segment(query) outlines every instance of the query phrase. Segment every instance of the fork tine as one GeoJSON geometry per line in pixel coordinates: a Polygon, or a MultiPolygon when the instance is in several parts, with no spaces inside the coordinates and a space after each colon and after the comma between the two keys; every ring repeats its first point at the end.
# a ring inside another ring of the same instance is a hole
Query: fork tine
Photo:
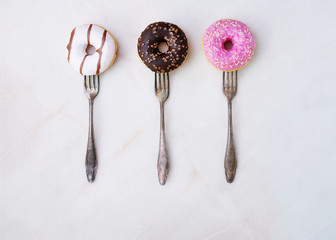
{"type": "Polygon", "coordinates": [[[233,85],[233,72],[229,72],[229,80],[230,88],[231,88],[235,87],[233,85]]]}
{"type": "Polygon", "coordinates": [[[87,77],[88,76],[84,75],[84,88],[86,91],[87,87],[87,77]]]}
{"type": "Polygon", "coordinates": [[[155,73],[155,88],[156,92],[160,91],[162,88],[161,77],[161,73],[155,73]]]}
{"type": "Polygon", "coordinates": [[[99,90],[99,75],[96,75],[96,86],[98,92],[99,90]]]}
{"type": "Polygon", "coordinates": [[[164,73],[160,73],[161,79],[160,77],[161,82],[160,80],[161,85],[161,89],[164,89],[165,87],[165,77],[164,73]]]}
{"type": "Polygon", "coordinates": [[[165,89],[169,91],[169,73],[167,73],[169,72],[165,73],[165,89]]]}
{"type": "Polygon", "coordinates": [[[238,71],[237,70],[233,72],[233,76],[234,86],[235,90],[237,90],[237,73],[238,71]]]}
{"type": "Polygon", "coordinates": [[[90,90],[93,90],[94,88],[94,78],[93,80],[94,76],[95,75],[90,75],[90,90]]]}
{"type": "Polygon", "coordinates": [[[167,87],[167,73],[163,73],[163,84],[165,90],[167,87]]]}
{"type": "Polygon", "coordinates": [[[98,75],[93,75],[93,86],[94,90],[98,90],[98,88],[99,80],[98,75]]]}
{"type": "Polygon", "coordinates": [[[223,84],[223,90],[225,90],[225,71],[223,71],[223,78],[222,76],[223,84]]]}
{"type": "Polygon", "coordinates": [[[230,73],[228,72],[226,72],[226,88],[228,89],[230,86],[230,73]]]}
{"type": "Polygon", "coordinates": [[[94,90],[96,87],[96,81],[95,83],[96,79],[96,75],[92,75],[92,89],[94,90]]]}
{"type": "Polygon", "coordinates": [[[224,71],[223,74],[223,84],[224,90],[226,90],[228,86],[228,75],[226,71],[224,71]]]}
{"type": "Polygon", "coordinates": [[[222,75],[223,85],[223,89],[225,86],[225,71],[223,71],[223,77],[222,75]]]}
{"type": "Polygon", "coordinates": [[[164,89],[164,77],[163,73],[160,73],[160,89],[164,89]]]}
{"type": "Polygon", "coordinates": [[[95,88],[95,75],[92,75],[91,77],[92,81],[91,84],[92,82],[91,89],[94,90],[95,88]]]}
{"type": "Polygon", "coordinates": [[[86,83],[87,85],[87,89],[90,90],[91,85],[90,80],[91,82],[91,75],[89,75],[88,74],[86,83]]]}
{"type": "Polygon", "coordinates": [[[158,80],[157,73],[155,73],[155,91],[157,91],[157,87],[158,83],[157,82],[158,80]]]}

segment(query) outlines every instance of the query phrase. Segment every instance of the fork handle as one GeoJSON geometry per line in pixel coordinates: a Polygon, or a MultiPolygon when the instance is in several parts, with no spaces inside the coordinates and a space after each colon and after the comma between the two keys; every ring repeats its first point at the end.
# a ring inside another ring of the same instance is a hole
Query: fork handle
{"type": "Polygon", "coordinates": [[[233,136],[232,117],[232,101],[228,99],[228,129],[227,144],[224,165],[227,183],[232,183],[234,179],[236,171],[237,165],[237,163],[235,155],[235,149],[233,140],[233,136]]]}
{"type": "Polygon", "coordinates": [[[85,165],[86,169],[86,173],[88,182],[92,183],[95,179],[96,172],[97,168],[97,163],[96,150],[94,138],[94,134],[93,117],[93,100],[89,100],[89,126],[88,141],[87,148],[85,165]]]}
{"type": "Polygon", "coordinates": [[[169,164],[167,148],[166,144],[165,133],[164,113],[164,102],[160,100],[160,135],[159,150],[157,166],[159,182],[161,185],[165,185],[168,176],[169,170],[169,164]]]}

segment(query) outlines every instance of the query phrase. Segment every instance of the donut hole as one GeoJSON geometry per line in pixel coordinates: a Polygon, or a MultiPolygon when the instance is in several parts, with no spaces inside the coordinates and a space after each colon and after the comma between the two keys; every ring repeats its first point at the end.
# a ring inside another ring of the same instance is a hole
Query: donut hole
{"type": "Polygon", "coordinates": [[[93,55],[96,51],[96,49],[93,45],[89,44],[88,44],[86,48],[86,53],[89,55],[93,55]]]}
{"type": "Polygon", "coordinates": [[[168,44],[165,42],[160,42],[158,46],[159,51],[162,53],[164,53],[168,51],[168,44]]]}
{"type": "Polygon", "coordinates": [[[223,44],[224,49],[228,51],[232,49],[233,45],[233,43],[231,39],[227,39],[229,40],[226,40],[223,44]]]}

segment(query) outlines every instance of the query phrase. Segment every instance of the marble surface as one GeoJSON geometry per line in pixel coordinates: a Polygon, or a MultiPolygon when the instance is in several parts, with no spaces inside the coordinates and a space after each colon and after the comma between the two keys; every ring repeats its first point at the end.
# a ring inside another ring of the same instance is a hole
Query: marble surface
{"type": "Polygon", "coordinates": [[[152,1],[108,1],[104,0],[50,1],[2,1],[0,20],[0,110],[0,231],[2,240],[106,239],[217,240],[225,239],[324,240],[336,239],[336,156],[335,151],[336,129],[336,85],[334,68],[336,51],[335,1],[268,1],[264,0],[248,1],[152,1]],[[223,166],[227,128],[227,104],[221,89],[221,73],[208,63],[202,51],[202,35],[209,25],[221,18],[237,19],[247,24],[256,36],[256,52],[251,62],[239,72],[239,89],[233,103],[234,126],[238,163],[237,175],[233,184],[226,184],[223,166]],[[171,73],[171,93],[166,105],[166,122],[171,168],[167,184],[163,187],[158,184],[156,169],[159,134],[159,105],[153,91],[154,74],[140,62],[136,50],[137,37],[149,23],[159,20],[174,22],[183,29],[189,40],[190,53],[185,63],[177,70],[171,73]],[[95,102],[95,126],[99,163],[98,176],[93,184],[87,183],[84,168],[88,123],[88,102],[83,93],[83,79],[66,62],[66,47],[71,29],[83,23],[94,23],[104,26],[115,36],[119,47],[118,56],[113,66],[101,76],[101,90],[95,102]]]}

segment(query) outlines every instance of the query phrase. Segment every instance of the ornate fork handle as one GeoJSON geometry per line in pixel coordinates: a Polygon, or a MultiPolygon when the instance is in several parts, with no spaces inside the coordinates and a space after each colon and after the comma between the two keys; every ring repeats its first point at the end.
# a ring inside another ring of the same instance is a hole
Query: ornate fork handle
{"type": "Polygon", "coordinates": [[[234,179],[236,171],[237,165],[237,163],[235,155],[235,149],[233,140],[233,136],[232,117],[232,102],[229,98],[228,101],[228,130],[227,143],[225,159],[224,165],[227,182],[232,183],[234,179]]]}
{"type": "Polygon", "coordinates": [[[90,98],[89,103],[89,129],[88,140],[86,158],[85,164],[86,168],[86,172],[88,181],[91,183],[95,180],[95,178],[97,167],[96,146],[95,148],[94,134],[93,115],[93,99],[91,100],[90,98]]]}
{"type": "Polygon", "coordinates": [[[224,71],[223,74],[223,91],[226,97],[227,97],[228,105],[228,129],[227,144],[224,165],[227,183],[232,183],[235,177],[236,170],[237,166],[237,161],[235,155],[235,150],[233,138],[232,114],[232,100],[235,96],[237,92],[237,69],[236,71],[228,72],[224,71]]]}
{"type": "Polygon", "coordinates": [[[165,134],[164,110],[164,104],[167,99],[169,95],[169,76],[168,72],[164,72],[166,73],[155,73],[155,93],[159,101],[160,105],[160,134],[159,151],[157,165],[158,174],[159,182],[162,186],[166,183],[168,175],[169,169],[169,163],[166,143],[165,134]]]}
{"type": "Polygon", "coordinates": [[[93,103],[96,96],[98,95],[99,91],[99,75],[84,75],[84,91],[89,101],[89,127],[88,140],[86,157],[85,162],[86,171],[87,179],[91,184],[95,179],[97,167],[97,163],[96,150],[94,138],[94,134],[93,113],[93,103]]]}
{"type": "Polygon", "coordinates": [[[164,101],[160,101],[160,133],[159,152],[157,166],[158,172],[159,182],[162,186],[163,185],[165,184],[168,176],[169,170],[169,165],[168,154],[166,145],[165,132],[164,112],[164,101]]]}

